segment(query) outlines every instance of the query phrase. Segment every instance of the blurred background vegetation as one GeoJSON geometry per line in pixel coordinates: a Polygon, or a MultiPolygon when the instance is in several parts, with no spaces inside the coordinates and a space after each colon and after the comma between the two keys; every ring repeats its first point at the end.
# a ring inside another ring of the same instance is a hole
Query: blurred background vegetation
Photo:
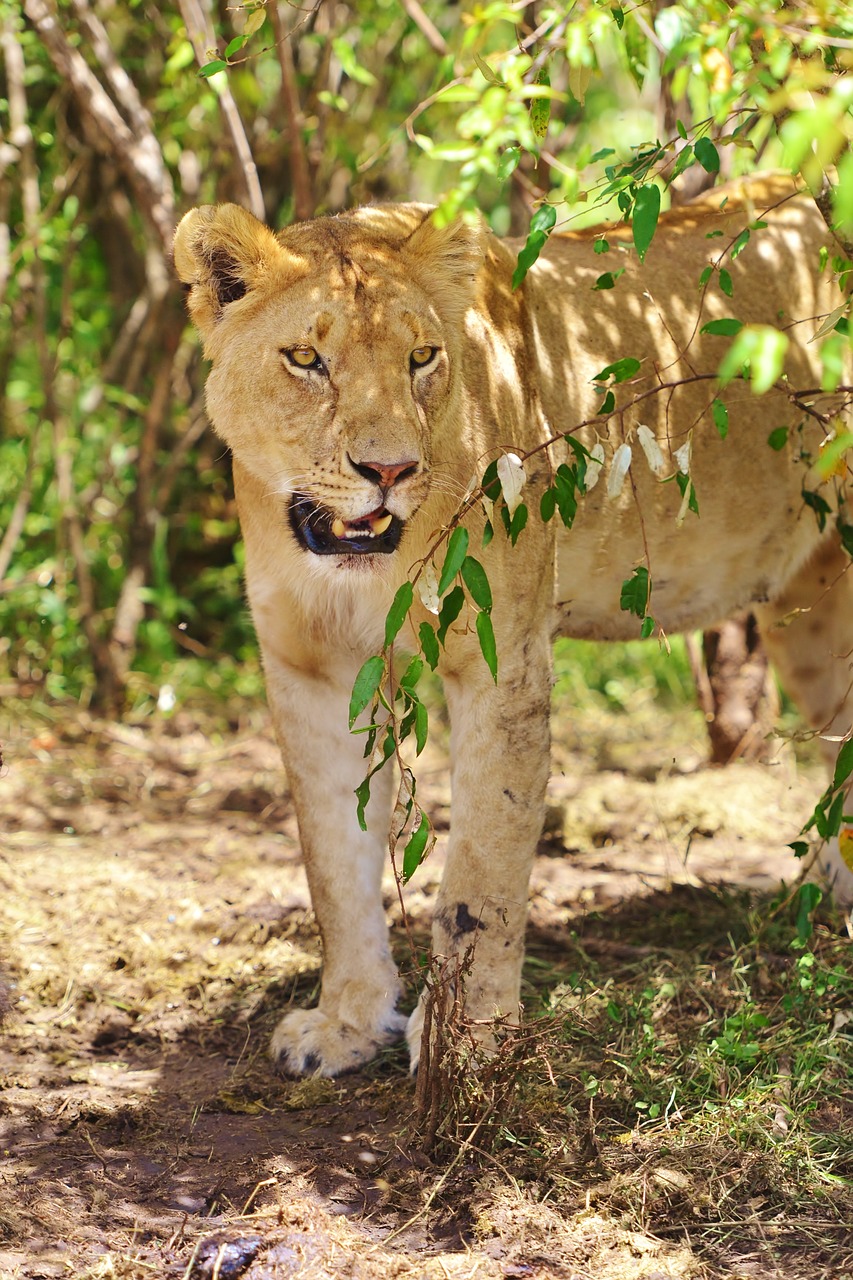
{"type": "MultiPolygon", "coordinates": [[[[498,232],[524,234],[543,199],[557,205],[557,229],[630,214],[638,190],[654,182],[667,202],[752,168],[782,166],[804,174],[848,253],[853,230],[853,25],[847,0],[617,4],[609,0],[546,3],[344,0],[152,3],[148,0],[0,0],[0,689],[145,714],[170,685],[180,700],[198,689],[258,693],[261,681],[241,582],[239,541],[227,453],[205,424],[202,360],[171,273],[170,238],[179,215],[200,201],[237,200],[274,226],[378,198],[439,202],[444,217],[478,207],[498,232]]],[[[842,315],[827,342],[827,369],[850,337],[842,315]]]]}

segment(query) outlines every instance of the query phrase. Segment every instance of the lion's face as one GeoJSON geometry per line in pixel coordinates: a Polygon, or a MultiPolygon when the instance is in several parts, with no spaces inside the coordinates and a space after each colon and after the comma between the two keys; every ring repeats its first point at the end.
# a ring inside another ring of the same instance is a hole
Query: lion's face
{"type": "Polygon", "coordinates": [[[242,210],[228,206],[187,214],[176,236],[176,266],[190,290],[190,308],[213,364],[206,388],[210,419],[244,466],[286,502],[289,525],[302,548],[315,555],[370,557],[393,552],[428,491],[435,444],[454,394],[460,324],[480,258],[477,232],[458,226],[438,231],[419,209],[362,211],[360,215],[305,224],[276,237],[242,210]]]}

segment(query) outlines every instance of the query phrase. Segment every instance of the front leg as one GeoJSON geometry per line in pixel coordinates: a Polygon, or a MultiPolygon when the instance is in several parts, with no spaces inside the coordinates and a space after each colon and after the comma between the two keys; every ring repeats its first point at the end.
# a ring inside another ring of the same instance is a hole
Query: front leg
{"type": "Polygon", "coordinates": [[[332,1076],[356,1068],[373,1057],[381,1046],[401,1036],[406,1020],[395,1011],[401,985],[391,955],[381,896],[382,869],[387,852],[393,774],[388,766],[372,780],[372,797],[367,809],[368,832],[362,831],[357,823],[355,790],[368,768],[362,756],[364,738],[348,732],[347,709],[356,668],[336,675],[311,675],[264,655],[268,695],[296,809],[306,873],[323,944],[324,967],[318,1008],[288,1013],[277,1026],[270,1050],[283,1072],[332,1076]]]}
{"type": "MultiPolygon", "coordinates": [[[[545,791],[549,774],[550,640],[544,632],[530,635],[522,648],[499,644],[500,680],[495,687],[479,653],[474,653],[463,671],[444,680],[452,722],[452,824],[448,857],[435,911],[432,939],[432,955],[451,977],[469,952],[463,984],[466,1019],[486,1024],[498,1016],[518,1017],[530,870],[543,823],[545,791]]],[[[423,997],[406,1028],[413,1070],[418,1062],[423,1022],[423,997]]],[[[485,1025],[474,1034],[487,1043],[491,1034],[485,1025]]]]}

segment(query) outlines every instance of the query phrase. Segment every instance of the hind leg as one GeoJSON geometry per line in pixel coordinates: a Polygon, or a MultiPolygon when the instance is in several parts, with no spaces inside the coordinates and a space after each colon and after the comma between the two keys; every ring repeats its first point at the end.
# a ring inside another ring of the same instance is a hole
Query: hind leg
{"type": "MultiPolygon", "coordinates": [[[[827,539],[774,603],[756,608],[766,647],[784,686],[812,728],[820,733],[821,749],[831,776],[841,739],[850,733],[853,723],[853,564],[834,536],[827,539]]],[[[821,854],[822,869],[839,902],[853,903],[853,873],[840,856],[837,840],[831,840],[821,854]]]]}

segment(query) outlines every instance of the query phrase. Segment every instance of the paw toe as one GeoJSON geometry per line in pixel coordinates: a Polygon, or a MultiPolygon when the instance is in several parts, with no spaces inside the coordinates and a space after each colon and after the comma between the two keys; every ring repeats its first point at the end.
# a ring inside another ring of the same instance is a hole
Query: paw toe
{"type": "Polygon", "coordinates": [[[280,1022],[273,1035],[270,1051],[277,1068],[281,1073],[294,1076],[309,1075],[332,1077],[357,1069],[372,1059],[383,1045],[391,1042],[402,1034],[406,1019],[394,1013],[376,1033],[366,1032],[330,1018],[318,1009],[290,1013],[280,1022]]]}

